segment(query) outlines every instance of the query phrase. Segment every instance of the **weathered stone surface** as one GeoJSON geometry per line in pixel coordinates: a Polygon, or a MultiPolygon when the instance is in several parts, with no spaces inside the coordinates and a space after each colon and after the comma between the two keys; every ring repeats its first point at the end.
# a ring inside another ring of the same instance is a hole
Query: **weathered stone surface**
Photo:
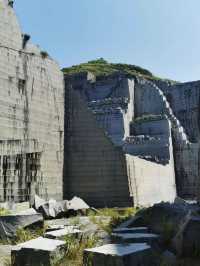
{"type": "Polygon", "coordinates": [[[152,256],[152,252],[151,247],[144,243],[142,244],[129,244],[125,245],[121,244],[111,244],[91,249],[89,249],[85,250],[84,255],[84,266],[90,265],[93,266],[128,266],[132,265],[137,266],[141,265],[145,266],[156,265],[154,260],[152,256]]]}
{"type": "Polygon", "coordinates": [[[53,266],[55,261],[62,255],[62,248],[64,247],[65,243],[64,241],[47,239],[45,238],[40,237],[38,238],[18,245],[14,248],[13,248],[11,252],[12,260],[12,265],[15,266],[47,266],[53,266]]]}
{"type": "Polygon", "coordinates": [[[31,199],[36,191],[40,196],[58,199],[62,199],[63,148],[64,114],[64,107],[63,96],[64,92],[63,83],[63,75],[56,62],[42,52],[39,47],[34,45],[26,39],[27,35],[23,35],[12,6],[8,4],[8,0],[0,0],[0,72],[0,111],[1,115],[0,122],[0,163],[1,167],[0,184],[0,202],[7,201],[23,202],[31,199]]]}
{"type": "MultiPolygon", "coordinates": [[[[192,210],[193,212],[193,206],[189,205],[177,204],[164,203],[160,203],[153,206],[149,208],[145,209],[139,213],[140,220],[142,224],[146,224],[153,232],[160,234],[164,234],[165,232],[166,226],[171,228],[170,232],[171,231],[172,236],[176,234],[179,228],[179,226],[186,217],[192,210]]],[[[134,227],[134,222],[132,224],[134,227]]]]}
{"type": "Polygon", "coordinates": [[[179,230],[173,240],[173,245],[178,255],[186,257],[190,257],[199,256],[200,248],[200,217],[196,217],[191,215],[188,215],[183,223],[179,228],[179,230]]]}
{"type": "MultiPolygon", "coordinates": [[[[138,112],[135,96],[139,89],[134,79],[129,79],[120,74],[113,77],[108,77],[95,82],[88,80],[87,75],[77,74],[65,77],[66,83],[65,105],[66,113],[70,115],[65,117],[66,122],[65,147],[65,167],[64,176],[65,197],[70,197],[75,194],[81,197],[94,207],[126,207],[132,205],[138,206],[142,205],[148,206],[163,201],[168,201],[173,202],[176,194],[173,152],[171,130],[172,124],[170,120],[167,116],[144,124],[146,139],[145,143],[133,143],[129,140],[133,138],[133,133],[130,132],[131,124],[138,112]],[[72,115],[71,108],[75,110],[72,115]]],[[[151,98],[156,94],[156,103],[161,107],[167,104],[165,99],[158,88],[153,88],[154,92],[151,98]]],[[[172,111],[168,107],[167,111],[172,111]]]]}

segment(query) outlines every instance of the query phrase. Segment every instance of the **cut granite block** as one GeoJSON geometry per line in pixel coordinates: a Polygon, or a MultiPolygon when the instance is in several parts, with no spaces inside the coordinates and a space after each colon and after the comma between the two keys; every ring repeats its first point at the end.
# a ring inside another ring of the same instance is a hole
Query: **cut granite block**
{"type": "Polygon", "coordinates": [[[146,242],[144,243],[152,244],[158,241],[159,239],[159,235],[147,233],[127,233],[123,234],[117,233],[112,233],[112,237],[118,240],[122,241],[126,243],[141,243],[146,242]]]}
{"type": "Polygon", "coordinates": [[[148,228],[146,227],[134,227],[132,228],[117,228],[112,231],[115,233],[148,233],[148,228]]]}
{"type": "Polygon", "coordinates": [[[73,235],[77,237],[82,234],[82,231],[81,231],[77,229],[73,227],[75,226],[69,226],[65,228],[60,230],[57,230],[45,233],[45,237],[47,238],[54,239],[62,239],[69,235],[73,235]]]}
{"type": "Polygon", "coordinates": [[[59,259],[62,255],[62,251],[65,245],[64,241],[48,239],[47,238],[39,237],[39,238],[25,242],[16,246],[12,249],[11,254],[12,266],[52,266],[56,263],[54,262],[59,259]]]}
{"type": "Polygon", "coordinates": [[[139,243],[135,244],[110,244],[95,248],[90,249],[86,249],[84,252],[84,261],[83,265],[85,266],[89,265],[94,266],[128,266],[132,265],[137,266],[149,266],[156,265],[154,262],[154,258],[153,253],[151,248],[148,244],[144,243],[139,243]]]}

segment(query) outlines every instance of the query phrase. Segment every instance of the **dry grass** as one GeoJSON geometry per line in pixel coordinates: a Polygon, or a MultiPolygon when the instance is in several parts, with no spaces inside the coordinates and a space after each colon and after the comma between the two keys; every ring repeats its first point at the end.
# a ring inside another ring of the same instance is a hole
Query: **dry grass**
{"type": "Polygon", "coordinates": [[[93,236],[91,237],[78,239],[72,236],[69,236],[65,238],[66,243],[65,245],[64,254],[61,259],[57,260],[57,262],[54,262],[54,266],[82,266],[83,264],[83,256],[84,250],[88,248],[92,248],[98,245],[98,243],[99,239],[97,237],[93,236]]]}

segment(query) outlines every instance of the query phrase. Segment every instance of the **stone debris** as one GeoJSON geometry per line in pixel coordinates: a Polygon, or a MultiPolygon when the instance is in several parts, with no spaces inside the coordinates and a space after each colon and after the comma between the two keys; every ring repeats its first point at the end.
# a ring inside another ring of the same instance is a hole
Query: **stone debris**
{"type": "Polygon", "coordinates": [[[3,239],[14,237],[14,236],[19,228],[30,228],[34,226],[40,226],[42,227],[44,223],[44,220],[42,215],[38,213],[34,213],[34,214],[12,215],[0,216],[0,238],[3,239]]]}
{"type": "Polygon", "coordinates": [[[117,228],[112,231],[115,233],[148,233],[148,228],[146,227],[134,227],[132,228],[117,228]]]}
{"type": "Polygon", "coordinates": [[[54,239],[63,239],[67,236],[71,236],[72,235],[76,237],[80,236],[82,233],[83,232],[77,229],[73,227],[75,226],[69,226],[63,229],[53,231],[45,233],[45,235],[43,235],[47,238],[54,239]]]}
{"type": "Polygon", "coordinates": [[[112,233],[112,237],[115,239],[117,239],[123,242],[130,243],[141,243],[145,242],[151,244],[158,241],[160,237],[159,235],[147,233],[128,233],[124,234],[116,233],[112,233]]]}
{"type": "Polygon", "coordinates": [[[130,265],[139,266],[141,265],[146,266],[155,265],[151,263],[153,263],[152,250],[150,246],[145,243],[141,243],[137,244],[110,244],[95,248],[90,249],[86,249],[84,252],[84,266],[90,265],[93,266],[128,266],[130,265]]]}
{"type": "Polygon", "coordinates": [[[47,238],[39,237],[39,238],[20,244],[16,246],[12,249],[11,254],[12,266],[45,266],[53,266],[55,261],[60,258],[62,254],[62,250],[65,246],[65,242],[64,241],[48,239],[47,238]]]}
{"type": "Polygon", "coordinates": [[[35,209],[43,215],[45,219],[57,218],[65,216],[70,215],[71,212],[75,212],[75,213],[79,212],[83,212],[91,208],[90,207],[90,206],[85,203],[81,198],[75,197],[68,201],[69,200],[57,201],[52,199],[48,201],[46,201],[42,199],[38,196],[37,195],[35,196],[34,205],[35,209]]]}
{"type": "Polygon", "coordinates": [[[78,211],[79,210],[85,210],[90,209],[90,206],[80,198],[78,197],[73,197],[72,200],[66,202],[67,206],[67,209],[70,210],[78,211]]]}
{"type": "Polygon", "coordinates": [[[66,206],[65,201],[58,202],[55,200],[48,200],[50,201],[43,203],[45,204],[40,205],[38,209],[36,210],[39,212],[43,215],[45,219],[54,218],[58,218],[60,216],[65,215],[63,214],[67,212],[67,210],[66,206]]]}

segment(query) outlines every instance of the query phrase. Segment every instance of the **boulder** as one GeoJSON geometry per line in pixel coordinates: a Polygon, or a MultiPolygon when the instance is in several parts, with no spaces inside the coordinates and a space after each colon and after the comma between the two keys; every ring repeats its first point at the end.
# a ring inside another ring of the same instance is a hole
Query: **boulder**
{"type": "MultiPolygon", "coordinates": [[[[198,205],[192,205],[184,203],[172,203],[174,204],[166,203],[159,203],[161,204],[156,204],[152,207],[143,210],[139,212],[138,216],[140,217],[140,221],[143,227],[144,224],[150,228],[150,230],[158,234],[164,235],[167,233],[171,235],[171,238],[175,236],[182,222],[186,218],[188,214],[193,213],[198,213],[199,207],[198,205]]],[[[132,223],[133,227],[134,223],[132,223]]]]}
{"type": "Polygon", "coordinates": [[[183,223],[180,227],[178,232],[176,235],[173,240],[173,247],[175,248],[176,252],[179,256],[189,257],[200,256],[200,217],[194,216],[189,214],[183,223]]]}

